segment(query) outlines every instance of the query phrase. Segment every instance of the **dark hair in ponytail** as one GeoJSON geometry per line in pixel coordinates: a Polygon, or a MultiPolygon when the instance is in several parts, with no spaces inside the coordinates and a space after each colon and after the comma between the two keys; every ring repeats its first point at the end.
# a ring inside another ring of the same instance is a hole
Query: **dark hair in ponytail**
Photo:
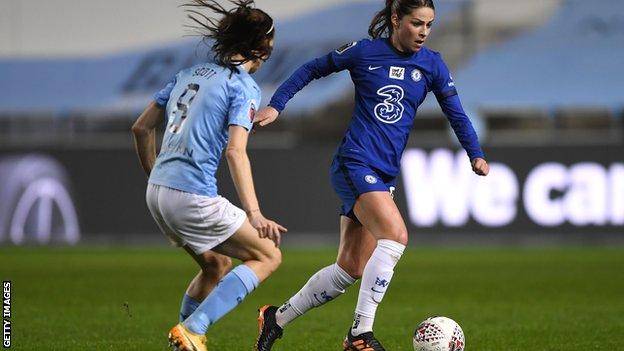
{"type": "Polygon", "coordinates": [[[252,7],[254,0],[229,0],[237,7],[227,10],[215,0],[193,0],[183,6],[187,7],[187,16],[196,24],[189,27],[197,30],[199,34],[203,36],[204,40],[213,40],[212,49],[216,63],[237,72],[236,66],[249,61],[260,59],[265,60],[271,55],[272,49],[270,42],[274,37],[275,32],[273,19],[262,10],[252,7]],[[209,9],[223,17],[218,20],[207,16],[201,13],[201,9],[209,9]],[[232,57],[239,53],[244,59],[233,59],[232,57]]]}
{"type": "Polygon", "coordinates": [[[435,10],[435,8],[433,0],[386,0],[386,5],[384,9],[377,13],[371,22],[368,32],[372,38],[378,38],[384,36],[391,36],[393,32],[391,17],[394,12],[400,18],[412,12],[412,10],[423,7],[428,7],[435,10]]]}

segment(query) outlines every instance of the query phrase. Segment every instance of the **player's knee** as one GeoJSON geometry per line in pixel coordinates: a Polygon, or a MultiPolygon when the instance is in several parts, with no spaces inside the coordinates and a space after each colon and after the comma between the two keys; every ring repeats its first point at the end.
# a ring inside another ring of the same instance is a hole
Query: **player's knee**
{"type": "Polygon", "coordinates": [[[350,262],[339,262],[339,266],[350,276],[355,279],[359,279],[362,277],[364,268],[366,263],[367,262],[359,262],[359,260],[355,259],[356,260],[352,259],[348,261],[350,262]]]}
{"type": "Polygon", "coordinates": [[[395,241],[401,244],[406,246],[408,244],[409,236],[407,230],[405,230],[398,234],[396,241],[395,239],[395,241]]]}
{"type": "Polygon", "coordinates": [[[232,259],[226,256],[221,255],[217,256],[210,256],[205,258],[201,268],[204,275],[211,277],[217,276],[221,276],[231,269],[232,265],[232,259]]]}
{"type": "Polygon", "coordinates": [[[282,256],[281,252],[278,248],[272,247],[271,249],[264,253],[263,262],[267,268],[271,273],[277,270],[277,269],[281,264],[282,260],[282,256]]]}
{"type": "Polygon", "coordinates": [[[348,276],[350,276],[355,279],[359,279],[362,277],[363,273],[364,267],[360,265],[356,266],[351,266],[344,270],[350,275],[348,276]]]}
{"type": "Polygon", "coordinates": [[[232,259],[229,257],[225,256],[221,256],[218,260],[219,261],[218,266],[222,274],[224,274],[229,271],[232,267],[232,259]]]}
{"type": "Polygon", "coordinates": [[[271,258],[272,265],[274,268],[274,270],[278,270],[276,269],[281,265],[282,261],[282,254],[280,249],[276,248],[275,248],[272,253],[271,258]]]}
{"type": "Polygon", "coordinates": [[[386,239],[394,241],[399,243],[403,245],[407,245],[408,241],[408,233],[406,228],[403,224],[399,226],[391,226],[383,239],[386,239]]]}

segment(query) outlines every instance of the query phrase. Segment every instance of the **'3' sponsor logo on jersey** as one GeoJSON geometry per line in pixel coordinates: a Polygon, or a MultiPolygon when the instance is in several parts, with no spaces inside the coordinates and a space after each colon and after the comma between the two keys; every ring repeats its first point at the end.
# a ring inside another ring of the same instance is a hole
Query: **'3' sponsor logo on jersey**
{"type": "Polygon", "coordinates": [[[381,88],[377,91],[377,94],[384,98],[384,101],[376,105],[374,109],[374,113],[377,119],[386,124],[392,124],[398,122],[402,117],[405,108],[401,102],[404,97],[404,91],[399,85],[388,85],[381,88]]]}

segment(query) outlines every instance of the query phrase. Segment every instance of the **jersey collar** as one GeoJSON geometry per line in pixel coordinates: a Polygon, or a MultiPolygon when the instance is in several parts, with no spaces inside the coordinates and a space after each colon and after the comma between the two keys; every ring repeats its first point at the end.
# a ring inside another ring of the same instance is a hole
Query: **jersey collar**
{"type": "Polygon", "coordinates": [[[395,48],[392,44],[390,40],[390,38],[384,38],[383,40],[385,43],[394,53],[403,58],[412,58],[416,56],[422,49],[417,52],[413,53],[408,53],[402,52],[395,48]]]}

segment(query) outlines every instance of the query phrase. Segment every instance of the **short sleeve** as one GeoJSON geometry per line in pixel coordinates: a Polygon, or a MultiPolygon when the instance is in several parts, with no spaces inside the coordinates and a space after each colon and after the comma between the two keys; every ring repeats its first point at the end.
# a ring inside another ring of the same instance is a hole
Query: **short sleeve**
{"type": "Polygon", "coordinates": [[[364,40],[348,43],[333,51],[328,55],[330,62],[334,65],[335,71],[340,71],[352,68],[357,60],[359,59],[364,40]]]}
{"type": "Polygon", "coordinates": [[[153,98],[156,103],[161,106],[165,106],[167,104],[170,97],[171,92],[176,84],[177,78],[178,77],[174,77],[166,86],[155,94],[153,98]]]}
{"type": "Polygon", "coordinates": [[[255,113],[260,103],[260,95],[258,87],[245,87],[240,84],[233,84],[231,88],[230,97],[230,105],[228,113],[228,125],[236,125],[244,127],[248,131],[252,130],[255,113]]]}
{"type": "Polygon", "coordinates": [[[438,99],[443,99],[452,96],[457,95],[457,91],[452,77],[447,66],[438,53],[436,59],[433,81],[432,86],[432,90],[438,99]]]}

